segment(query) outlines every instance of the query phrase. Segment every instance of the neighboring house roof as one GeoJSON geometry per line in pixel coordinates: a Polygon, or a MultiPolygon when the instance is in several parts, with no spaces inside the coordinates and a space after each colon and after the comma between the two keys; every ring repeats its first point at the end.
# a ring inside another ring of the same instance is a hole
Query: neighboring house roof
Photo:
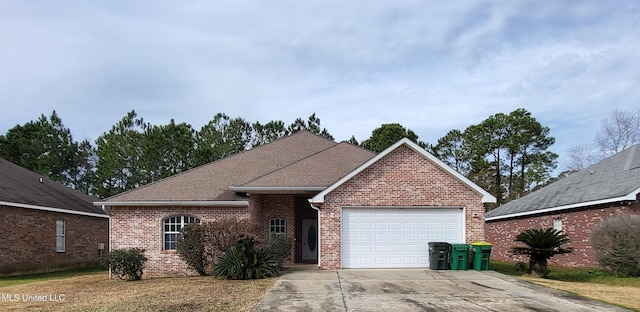
{"type": "Polygon", "coordinates": [[[309,132],[304,131],[275,141],[213,162],[136,189],[111,197],[103,202],[97,202],[93,204],[110,206],[125,205],[146,205],[150,206],[169,205],[207,205],[211,206],[248,205],[247,198],[238,193],[298,192],[303,191],[318,192],[326,187],[373,156],[371,152],[347,143],[337,143],[309,132]]]}
{"type": "Polygon", "coordinates": [[[0,158],[0,205],[31,209],[42,210],[99,217],[108,218],[108,215],[101,209],[92,205],[96,198],[92,197],[63,185],[10,162],[4,159],[0,158]]]}
{"type": "Polygon", "coordinates": [[[487,213],[485,220],[489,221],[557,211],[588,206],[624,201],[633,201],[640,192],[640,143],[628,148],[589,167],[544,187],[521,198],[507,203],[487,213]]]}
{"type": "Polygon", "coordinates": [[[331,192],[387,155],[401,146],[405,145],[434,163],[452,176],[468,186],[469,188],[482,195],[482,203],[496,203],[496,198],[486,191],[450,167],[418,145],[405,137],[375,156],[328,187],[324,190],[313,197],[310,202],[314,204],[320,204],[324,203],[324,197],[331,192]]]}

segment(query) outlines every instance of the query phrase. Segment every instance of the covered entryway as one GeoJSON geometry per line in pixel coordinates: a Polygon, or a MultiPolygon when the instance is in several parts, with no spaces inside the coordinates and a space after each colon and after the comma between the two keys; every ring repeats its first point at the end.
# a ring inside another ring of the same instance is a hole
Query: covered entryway
{"type": "Polygon", "coordinates": [[[405,268],[428,267],[429,261],[428,242],[435,241],[441,242],[458,243],[464,242],[463,208],[405,207],[346,207],[342,211],[341,225],[342,241],[342,250],[341,255],[343,268],[405,268]]]}

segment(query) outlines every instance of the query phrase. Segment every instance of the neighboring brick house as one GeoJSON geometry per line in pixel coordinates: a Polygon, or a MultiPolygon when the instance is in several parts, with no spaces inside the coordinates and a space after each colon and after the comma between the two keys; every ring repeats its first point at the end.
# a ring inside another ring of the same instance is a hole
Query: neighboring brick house
{"type": "Polygon", "coordinates": [[[108,250],[108,215],[102,210],[92,205],[96,199],[74,190],[5,160],[0,157],[0,229],[3,239],[0,249],[0,275],[17,274],[22,272],[47,271],[90,263],[95,263],[98,259],[100,252],[108,250]]]}
{"type": "Polygon", "coordinates": [[[355,268],[428,267],[428,241],[466,242],[484,240],[484,202],[495,202],[495,198],[406,138],[377,155],[347,142],[337,143],[307,132],[301,132],[125,193],[94,204],[109,208],[111,213],[110,244],[112,249],[135,247],[145,248],[148,259],[145,276],[193,275],[175,252],[175,240],[181,227],[192,222],[204,222],[226,217],[246,218],[264,226],[266,233],[283,233],[295,239],[293,254],[289,262],[318,263],[319,267],[328,269],[355,268]]]}
{"type": "Polygon", "coordinates": [[[568,245],[574,248],[573,253],[554,256],[549,263],[566,266],[598,267],[590,242],[589,235],[593,227],[604,219],[618,213],[640,214],[640,145],[635,145],[623,151],[527,195],[488,212],[486,216],[486,237],[493,245],[491,258],[506,261],[525,261],[524,256],[513,256],[510,248],[515,245],[515,236],[526,229],[552,227],[562,230],[573,241],[568,245]]]}

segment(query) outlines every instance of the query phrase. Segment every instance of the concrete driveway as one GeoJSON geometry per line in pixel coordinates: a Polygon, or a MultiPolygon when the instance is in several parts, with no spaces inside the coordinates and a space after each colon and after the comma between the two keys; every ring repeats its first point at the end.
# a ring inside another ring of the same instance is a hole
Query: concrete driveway
{"type": "Polygon", "coordinates": [[[628,311],[623,309],[529,283],[492,271],[434,271],[426,269],[325,270],[309,267],[294,267],[287,270],[255,308],[254,311],[463,311],[467,312],[494,311],[628,311]]]}

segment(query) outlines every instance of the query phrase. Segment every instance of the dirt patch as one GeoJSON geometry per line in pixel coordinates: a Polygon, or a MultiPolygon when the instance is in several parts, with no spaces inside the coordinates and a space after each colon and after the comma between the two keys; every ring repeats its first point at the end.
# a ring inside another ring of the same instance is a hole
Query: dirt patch
{"type": "Polygon", "coordinates": [[[522,277],[523,279],[534,283],[552,288],[569,292],[585,297],[629,308],[640,311],[640,288],[632,286],[620,286],[592,283],[566,282],[546,279],[527,277],[522,277]]]}
{"type": "Polygon", "coordinates": [[[105,273],[97,273],[76,277],[10,286],[0,287],[2,298],[0,302],[0,311],[88,311],[219,311],[250,311],[272,286],[277,278],[245,281],[233,281],[210,277],[161,278],[130,282],[108,279],[105,273]]]}

